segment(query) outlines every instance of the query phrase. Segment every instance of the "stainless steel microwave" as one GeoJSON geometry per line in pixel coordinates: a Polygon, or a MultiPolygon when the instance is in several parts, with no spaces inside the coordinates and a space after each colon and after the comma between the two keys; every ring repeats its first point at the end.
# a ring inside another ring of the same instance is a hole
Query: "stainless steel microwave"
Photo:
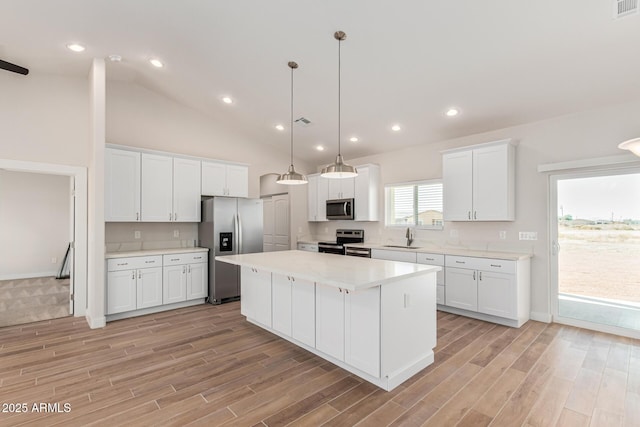
{"type": "Polygon", "coordinates": [[[354,220],[354,198],[348,199],[335,199],[326,201],[326,218],[329,220],[354,220]]]}

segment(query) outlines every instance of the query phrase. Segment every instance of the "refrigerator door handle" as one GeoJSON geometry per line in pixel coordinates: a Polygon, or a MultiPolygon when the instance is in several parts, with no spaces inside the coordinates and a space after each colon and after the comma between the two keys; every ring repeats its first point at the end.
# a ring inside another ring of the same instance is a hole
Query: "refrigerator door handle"
{"type": "Polygon", "coordinates": [[[238,231],[237,235],[238,243],[238,253],[241,254],[243,253],[242,242],[243,242],[242,231],[242,224],[240,215],[238,213],[237,217],[238,231]]]}

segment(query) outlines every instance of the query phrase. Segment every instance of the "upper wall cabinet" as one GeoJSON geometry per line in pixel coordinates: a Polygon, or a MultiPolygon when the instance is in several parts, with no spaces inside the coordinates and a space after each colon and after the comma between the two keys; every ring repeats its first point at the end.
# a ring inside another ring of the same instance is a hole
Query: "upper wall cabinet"
{"type": "Polygon", "coordinates": [[[349,198],[354,198],[354,221],[379,221],[379,213],[380,167],[374,164],[365,165],[357,166],[358,174],[355,178],[343,179],[331,179],[323,178],[318,174],[308,175],[308,221],[326,221],[326,200],[349,198]]]}
{"type": "Polygon", "coordinates": [[[221,196],[248,197],[248,167],[241,165],[237,165],[214,162],[202,161],[202,196],[221,196]]]}
{"type": "Polygon", "coordinates": [[[140,161],[141,155],[137,152],[108,148],[105,150],[105,221],[110,221],[131,222],[140,220],[140,172],[141,166],[140,161]]]}
{"type": "Polygon", "coordinates": [[[491,143],[451,150],[443,151],[443,213],[445,221],[515,221],[515,144],[510,140],[503,140],[491,143]]]}
{"type": "Polygon", "coordinates": [[[105,222],[133,222],[137,221],[154,222],[200,222],[200,160],[187,159],[111,148],[105,150],[105,222]]]}
{"type": "Polygon", "coordinates": [[[142,153],[142,186],[141,195],[142,221],[151,222],[167,222],[171,221],[186,222],[200,222],[200,161],[152,154],[142,153]]]}

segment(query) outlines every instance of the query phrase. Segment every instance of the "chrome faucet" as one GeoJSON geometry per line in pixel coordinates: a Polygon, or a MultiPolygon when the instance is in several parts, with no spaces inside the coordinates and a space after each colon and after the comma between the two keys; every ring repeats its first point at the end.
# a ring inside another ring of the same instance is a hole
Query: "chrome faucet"
{"type": "Polygon", "coordinates": [[[410,246],[413,241],[413,232],[409,226],[406,231],[407,245],[408,246],[410,246]]]}

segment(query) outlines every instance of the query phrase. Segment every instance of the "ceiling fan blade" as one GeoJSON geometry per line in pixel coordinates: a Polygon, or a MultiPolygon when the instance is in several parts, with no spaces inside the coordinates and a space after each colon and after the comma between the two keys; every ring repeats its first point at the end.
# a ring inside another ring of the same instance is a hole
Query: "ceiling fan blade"
{"type": "Polygon", "coordinates": [[[0,68],[9,71],[24,75],[27,75],[29,72],[29,70],[20,66],[1,60],[0,61],[0,68]]]}

